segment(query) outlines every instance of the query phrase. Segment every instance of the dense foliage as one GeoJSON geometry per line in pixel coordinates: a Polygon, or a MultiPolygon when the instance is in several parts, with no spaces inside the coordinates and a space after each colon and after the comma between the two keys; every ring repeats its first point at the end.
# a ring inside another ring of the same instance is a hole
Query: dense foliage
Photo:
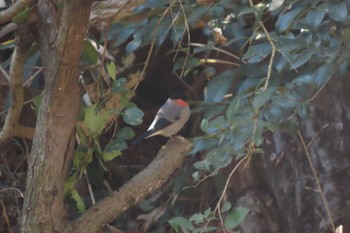
{"type": "MultiPolygon", "coordinates": [[[[85,70],[82,76],[82,81],[89,99],[81,110],[81,117],[77,127],[78,134],[77,139],[78,143],[70,177],[66,185],[66,191],[75,201],[79,211],[85,211],[85,205],[75,186],[93,160],[99,164],[100,168],[105,169],[105,162],[113,160],[129,147],[126,141],[135,137],[132,127],[142,123],[143,112],[133,103],[132,99],[150,60],[146,60],[144,69],[138,71],[137,75],[126,76],[123,72],[133,65],[133,54],[142,48],[147,48],[150,54],[155,51],[166,41],[171,41],[173,46],[169,54],[174,54],[174,63],[172,71],[182,78],[198,67],[208,78],[208,83],[203,93],[202,100],[194,106],[193,112],[202,114],[202,119],[200,124],[201,134],[193,138],[193,148],[189,156],[202,155],[201,159],[185,171],[185,175],[174,180],[174,194],[179,194],[189,175],[194,183],[202,183],[210,176],[216,177],[220,170],[236,160],[258,153],[263,153],[264,133],[279,128],[295,131],[300,120],[308,117],[310,113],[310,104],[332,77],[341,78],[347,73],[350,32],[348,28],[348,5],[345,1],[299,0],[288,0],[254,1],[250,0],[184,1],[147,0],[133,10],[133,14],[110,24],[103,29],[100,36],[91,33],[85,41],[82,62],[85,70]],[[200,29],[207,42],[202,44],[192,40],[191,33],[192,29],[200,29]],[[113,130],[104,146],[100,145],[100,136],[113,130]],[[115,53],[122,47],[125,54],[115,53]],[[220,68],[215,64],[224,64],[225,68],[220,68]]],[[[223,203],[220,197],[217,204],[203,207],[202,212],[190,216],[178,206],[164,215],[163,224],[166,220],[176,232],[205,232],[217,230],[218,226],[210,226],[209,221],[220,220],[222,213],[226,213],[226,218],[221,222],[228,228],[235,228],[244,218],[249,211],[244,208],[234,208],[229,202],[223,203]]],[[[40,64],[36,45],[34,45],[27,61],[27,68],[40,64]]],[[[154,210],[152,197],[139,205],[140,209],[147,211],[154,210]]],[[[32,81],[32,91],[37,94],[40,89],[40,81],[32,81]]],[[[14,42],[8,41],[0,45],[1,50],[9,49],[14,42]]],[[[34,110],[40,103],[40,93],[33,101],[34,110]]],[[[218,197],[225,191],[224,181],[219,187],[218,197]]],[[[25,77],[30,77],[33,69],[26,69],[25,77]]],[[[9,60],[1,64],[6,68],[9,64],[9,60]]],[[[19,23],[18,18],[23,17],[19,15],[14,20],[19,23]]],[[[27,8],[21,15],[29,13],[27,8]]]]}

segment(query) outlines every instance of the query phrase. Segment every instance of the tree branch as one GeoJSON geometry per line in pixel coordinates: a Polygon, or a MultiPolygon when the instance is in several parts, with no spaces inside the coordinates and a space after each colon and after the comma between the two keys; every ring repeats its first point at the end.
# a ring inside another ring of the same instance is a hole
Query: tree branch
{"type": "Polygon", "coordinates": [[[35,1],[33,0],[20,0],[16,2],[13,5],[7,9],[0,12],[0,25],[8,21],[9,21],[21,11],[26,7],[28,6],[28,7],[34,4],[35,1]]]}
{"type": "Polygon", "coordinates": [[[21,27],[16,36],[16,45],[12,57],[11,61],[11,65],[9,75],[9,87],[11,94],[11,102],[9,110],[7,115],[5,121],[3,128],[0,134],[0,145],[6,141],[13,136],[17,124],[20,117],[21,112],[23,103],[23,97],[22,78],[23,74],[24,66],[26,59],[27,52],[30,47],[32,40],[28,38],[28,31],[25,27],[21,27]]]}
{"type": "Polygon", "coordinates": [[[133,178],[118,191],[113,192],[113,193],[93,206],[73,223],[73,228],[80,232],[100,232],[104,225],[114,220],[120,213],[134,205],[160,187],[167,181],[174,171],[177,168],[181,165],[186,153],[191,145],[189,141],[179,136],[170,139],[165,146],[163,146],[156,157],[151,164],[133,178]]]}

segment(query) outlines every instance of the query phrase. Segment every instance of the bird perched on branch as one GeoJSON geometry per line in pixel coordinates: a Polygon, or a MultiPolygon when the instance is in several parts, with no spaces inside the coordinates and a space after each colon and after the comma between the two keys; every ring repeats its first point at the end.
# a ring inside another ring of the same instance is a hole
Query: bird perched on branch
{"type": "Polygon", "coordinates": [[[158,111],[153,121],[145,133],[140,136],[134,140],[131,144],[132,145],[136,144],[143,140],[157,135],[161,135],[166,137],[170,137],[180,131],[180,130],[185,124],[188,120],[190,115],[190,108],[188,103],[186,100],[186,96],[182,93],[177,93],[170,96],[162,107],[158,111]]]}

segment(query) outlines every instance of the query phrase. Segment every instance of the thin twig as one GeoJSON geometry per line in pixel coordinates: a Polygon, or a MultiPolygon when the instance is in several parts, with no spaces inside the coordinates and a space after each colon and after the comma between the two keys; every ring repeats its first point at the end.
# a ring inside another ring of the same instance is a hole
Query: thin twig
{"type": "Polygon", "coordinates": [[[323,191],[318,177],[314,166],[313,165],[310,154],[306,145],[303,137],[300,130],[298,128],[298,135],[301,142],[309,164],[316,182],[317,187],[317,191],[319,192],[322,201],[327,214],[330,221],[331,227],[333,232],[335,233],[336,231],[336,230],[333,219],[332,218],[331,213],[329,208],[328,203],[323,193],[323,191]]]}
{"type": "Polygon", "coordinates": [[[1,200],[1,204],[3,211],[3,215],[5,218],[7,226],[8,224],[8,228],[10,232],[11,233],[13,233],[11,224],[10,223],[7,213],[6,208],[4,204],[2,198],[1,200]]]}
{"type": "Polygon", "coordinates": [[[23,97],[22,78],[23,74],[24,66],[26,59],[27,52],[31,44],[31,39],[25,38],[24,36],[27,32],[23,27],[16,36],[16,45],[14,51],[12,55],[11,64],[9,75],[9,88],[11,92],[11,103],[5,121],[2,131],[0,133],[0,144],[4,143],[7,140],[13,136],[15,128],[18,122],[20,117],[23,104],[23,97]]]}
{"type": "Polygon", "coordinates": [[[84,176],[87,183],[88,189],[92,203],[93,206],[94,204],[95,206],[96,202],[92,188],[90,183],[89,180],[86,170],[85,168],[84,172],[84,176]]]}
{"type": "MultiPolygon", "coordinates": [[[[235,59],[239,60],[239,61],[241,60],[238,56],[227,51],[216,47],[214,46],[212,46],[211,49],[224,54],[234,58],[235,59]]],[[[202,47],[207,46],[207,45],[199,43],[189,43],[190,46],[198,47],[202,47]]],[[[241,62],[243,63],[247,63],[246,62],[242,60],[241,62]]]]}
{"type": "MultiPolygon", "coordinates": [[[[270,61],[268,66],[268,70],[266,78],[263,89],[261,90],[263,91],[267,89],[271,77],[273,66],[273,61],[277,50],[275,45],[268,31],[262,21],[260,20],[259,24],[264,32],[270,45],[272,50],[271,53],[270,61]]],[[[253,0],[249,0],[250,6],[253,7],[254,7],[254,5],[253,0]]]]}

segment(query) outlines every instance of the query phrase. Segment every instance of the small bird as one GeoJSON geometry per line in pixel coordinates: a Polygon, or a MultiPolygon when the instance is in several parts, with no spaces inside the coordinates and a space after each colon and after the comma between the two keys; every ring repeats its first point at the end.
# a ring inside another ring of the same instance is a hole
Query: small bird
{"type": "Polygon", "coordinates": [[[190,115],[190,108],[188,103],[185,99],[185,95],[182,93],[177,93],[170,96],[162,107],[158,111],[153,121],[145,133],[140,136],[133,141],[130,145],[134,145],[145,139],[158,135],[163,135],[161,136],[169,137],[175,134],[180,131],[180,130],[185,124],[188,120],[190,115]]]}

